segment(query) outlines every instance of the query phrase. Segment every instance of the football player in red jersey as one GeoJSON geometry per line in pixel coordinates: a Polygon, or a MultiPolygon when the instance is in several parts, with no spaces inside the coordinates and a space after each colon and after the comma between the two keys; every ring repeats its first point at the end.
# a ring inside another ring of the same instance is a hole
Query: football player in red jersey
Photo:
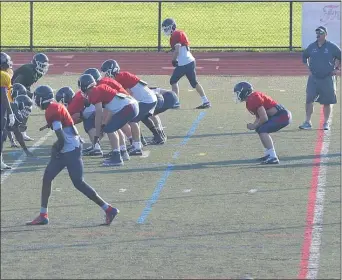
{"type": "Polygon", "coordinates": [[[44,172],[42,190],[40,215],[32,221],[27,223],[27,225],[43,225],[48,224],[48,202],[51,192],[52,180],[66,167],[67,167],[70,178],[77,189],[90,199],[100,206],[106,212],[106,224],[109,225],[120,211],[113,207],[103,200],[92,187],[85,182],[83,178],[83,163],[81,153],[81,141],[73,121],[67,109],[63,104],[55,102],[52,88],[48,86],[39,86],[34,93],[35,102],[38,107],[45,111],[45,116],[48,126],[54,130],[58,139],[52,146],[51,157],[49,162],[44,172]]]}
{"type": "Polygon", "coordinates": [[[149,89],[146,82],[142,81],[139,77],[129,72],[125,71],[120,71],[119,64],[114,60],[111,59],[104,61],[101,67],[101,71],[104,72],[107,77],[112,77],[122,85],[139,103],[139,115],[135,119],[130,122],[133,138],[133,150],[141,150],[140,134],[136,134],[140,131],[139,122],[145,118],[144,123],[149,129],[153,134],[155,138],[159,138],[162,142],[162,135],[158,133],[157,127],[151,119],[149,118],[146,119],[146,116],[150,117],[153,114],[157,104],[157,98],[154,92],[149,89]]]}
{"type": "Polygon", "coordinates": [[[270,97],[261,92],[254,91],[252,85],[247,82],[240,82],[234,86],[234,96],[236,102],[246,102],[246,108],[251,114],[256,116],[256,119],[254,123],[248,123],[246,127],[250,130],[255,130],[259,135],[261,141],[265,149],[265,156],[260,159],[263,164],[279,164],[279,160],[275,151],[272,139],[270,133],[276,132],[290,124],[292,120],[292,113],[286,109],[270,97]]]}
{"type": "MultiPolygon", "coordinates": [[[[97,68],[88,68],[83,74],[91,74],[97,83],[97,85],[105,84],[116,90],[121,93],[129,94],[123,87],[119,82],[110,77],[102,77],[101,73],[100,72],[97,68]]],[[[120,138],[125,139],[125,134],[130,141],[131,146],[132,144],[132,137],[131,128],[129,124],[125,124],[119,131],[118,129],[119,136],[120,138]]],[[[144,139],[141,135],[141,142],[143,143],[144,139]]]]}
{"type": "MultiPolygon", "coordinates": [[[[203,109],[210,108],[211,105],[205,93],[203,87],[199,83],[197,79],[196,70],[196,61],[190,51],[189,42],[188,38],[184,31],[177,29],[175,20],[171,18],[166,18],[162,23],[161,27],[163,32],[166,36],[170,36],[170,45],[173,52],[172,60],[172,64],[175,68],[172,75],[170,79],[170,83],[172,87],[172,91],[176,93],[179,99],[179,89],[178,82],[185,74],[191,86],[196,89],[202,100],[202,104],[195,109],[203,109]]],[[[179,101],[175,108],[180,106],[179,101]]]]}
{"type": "MultiPolygon", "coordinates": [[[[91,104],[95,105],[95,123],[96,135],[94,141],[94,143],[98,142],[101,134],[106,133],[110,139],[111,145],[113,149],[111,156],[104,163],[104,165],[110,165],[114,166],[119,165],[123,165],[123,160],[120,151],[120,146],[125,146],[125,142],[121,143],[117,131],[127,123],[133,120],[139,113],[139,106],[137,101],[129,95],[119,92],[105,84],[97,85],[95,80],[91,74],[82,74],[78,81],[79,87],[91,104]],[[107,111],[104,119],[103,108],[107,111]]],[[[129,155],[139,155],[130,151],[129,155]]],[[[142,155],[141,149],[139,154],[142,155]]]]}
{"type": "Polygon", "coordinates": [[[94,156],[103,155],[100,144],[99,143],[93,144],[96,133],[95,128],[95,106],[89,103],[79,90],[76,94],[71,87],[66,86],[59,89],[56,93],[55,97],[56,101],[64,104],[67,108],[75,124],[83,122],[83,127],[86,133],[87,133],[92,144],[90,147],[86,148],[82,151],[83,156],[94,156]]]}

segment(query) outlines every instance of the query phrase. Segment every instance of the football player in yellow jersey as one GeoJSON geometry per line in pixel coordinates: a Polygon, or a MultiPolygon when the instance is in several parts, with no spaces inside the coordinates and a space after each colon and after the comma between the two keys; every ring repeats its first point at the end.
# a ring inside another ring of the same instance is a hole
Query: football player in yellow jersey
{"type": "Polygon", "coordinates": [[[1,171],[5,169],[11,169],[11,167],[7,165],[3,162],[2,155],[2,151],[6,126],[7,124],[7,116],[8,118],[8,125],[13,126],[15,122],[15,117],[11,108],[10,103],[8,98],[8,94],[11,88],[11,84],[12,64],[13,64],[9,55],[1,51],[0,56],[0,85],[1,93],[0,91],[1,97],[1,128],[0,126],[1,137],[0,141],[1,141],[0,151],[1,155],[1,171]]]}

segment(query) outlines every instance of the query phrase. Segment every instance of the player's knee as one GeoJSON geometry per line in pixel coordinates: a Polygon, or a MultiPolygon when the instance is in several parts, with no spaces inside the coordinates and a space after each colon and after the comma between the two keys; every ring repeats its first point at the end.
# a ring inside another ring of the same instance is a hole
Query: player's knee
{"type": "Polygon", "coordinates": [[[173,76],[171,77],[169,82],[171,86],[175,84],[177,84],[178,80],[173,76]]]}
{"type": "Polygon", "coordinates": [[[50,184],[52,183],[50,182],[52,182],[54,178],[52,174],[49,172],[45,172],[43,178],[43,185],[50,184]]]}
{"type": "Polygon", "coordinates": [[[73,178],[72,181],[76,189],[83,193],[86,196],[91,199],[95,197],[97,194],[95,190],[92,187],[85,183],[85,181],[81,178],[73,178]]]}
{"type": "Polygon", "coordinates": [[[196,88],[196,87],[198,83],[199,82],[195,79],[192,79],[189,81],[191,86],[193,87],[191,88],[196,88]]]}

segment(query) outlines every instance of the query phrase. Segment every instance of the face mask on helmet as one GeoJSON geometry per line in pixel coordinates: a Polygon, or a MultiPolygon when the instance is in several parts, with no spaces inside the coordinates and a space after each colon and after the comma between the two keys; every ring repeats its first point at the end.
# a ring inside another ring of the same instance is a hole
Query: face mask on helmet
{"type": "Polygon", "coordinates": [[[48,72],[49,65],[48,62],[44,62],[44,63],[38,61],[34,62],[36,63],[36,70],[39,74],[44,75],[48,72]]]}
{"type": "Polygon", "coordinates": [[[102,64],[101,69],[102,73],[104,73],[104,76],[112,78],[114,78],[116,74],[118,74],[120,72],[120,68],[116,61],[111,60],[107,60],[102,64]]]}
{"type": "Polygon", "coordinates": [[[241,91],[237,91],[233,92],[233,99],[236,104],[237,104],[242,102],[241,95],[241,91]]]}
{"type": "Polygon", "coordinates": [[[35,66],[35,68],[36,72],[42,75],[44,75],[47,73],[49,66],[49,61],[48,57],[44,54],[43,53],[39,53],[34,56],[32,62],[35,66]]]}
{"type": "Polygon", "coordinates": [[[162,32],[165,34],[163,35],[170,36],[171,36],[173,29],[172,30],[172,25],[168,25],[170,26],[162,26],[162,32]]]}

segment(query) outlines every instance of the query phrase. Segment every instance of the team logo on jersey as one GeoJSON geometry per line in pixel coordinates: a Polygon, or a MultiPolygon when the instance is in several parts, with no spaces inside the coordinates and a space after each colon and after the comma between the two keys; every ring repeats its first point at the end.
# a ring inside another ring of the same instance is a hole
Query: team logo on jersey
{"type": "Polygon", "coordinates": [[[327,54],[328,53],[328,49],[326,48],[325,47],[324,53],[327,54]]]}

